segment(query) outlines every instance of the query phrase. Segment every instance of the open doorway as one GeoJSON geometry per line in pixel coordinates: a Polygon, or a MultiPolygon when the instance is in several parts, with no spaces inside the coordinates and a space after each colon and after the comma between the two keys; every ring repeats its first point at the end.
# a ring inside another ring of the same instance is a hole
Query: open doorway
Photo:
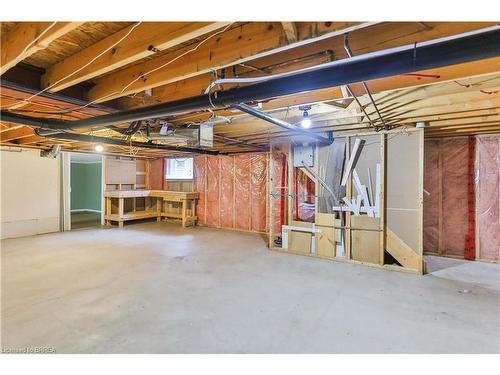
{"type": "Polygon", "coordinates": [[[102,204],[102,155],[70,153],[70,207],[71,229],[76,229],[101,226],[102,204]]]}

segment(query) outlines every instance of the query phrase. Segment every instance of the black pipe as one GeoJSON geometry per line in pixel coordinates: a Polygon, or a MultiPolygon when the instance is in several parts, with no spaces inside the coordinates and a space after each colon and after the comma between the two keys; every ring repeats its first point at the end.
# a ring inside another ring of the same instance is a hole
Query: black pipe
{"type": "MultiPolygon", "coordinates": [[[[215,151],[179,146],[172,146],[150,143],[131,141],[126,141],[118,139],[106,137],[101,137],[89,135],[72,133],[68,133],[60,132],[62,133],[51,134],[50,138],[69,140],[93,143],[99,143],[123,146],[129,146],[145,148],[193,153],[211,155],[218,155],[219,151],[215,151]]],[[[36,135],[48,137],[48,136],[41,134],[39,127],[35,131],[36,135]]]]}
{"type": "Polygon", "coordinates": [[[246,113],[254,116],[258,118],[276,125],[296,133],[302,135],[312,138],[321,143],[326,145],[331,144],[333,140],[331,140],[320,135],[306,130],[298,127],[280,119],[273,118],[273,117],[263,112],[257,110],[243,103],[241,103],[236,106],[236,108],[246,113]]]}
{"type": "MultiPolygon", "coordinates": [[[[183,99],[75,121],[67,121],[68,130],[113,125],[120,123],[181,114],[214,107],[229,107],[253,100],[261,100],[308,91],[332,87],[423,70],[495,57],[500,55],[500,27],[497,25],[489,28],[441,39],[384,50],[324,64],[298,72],[250,85],[212,93],[183,99]]],[[[25,118],[13,118],[12,113],[9,121],[28,125],[25,118]]],[[[7,111],[1,110],[0,115],[5,116],[7,111]]]]}

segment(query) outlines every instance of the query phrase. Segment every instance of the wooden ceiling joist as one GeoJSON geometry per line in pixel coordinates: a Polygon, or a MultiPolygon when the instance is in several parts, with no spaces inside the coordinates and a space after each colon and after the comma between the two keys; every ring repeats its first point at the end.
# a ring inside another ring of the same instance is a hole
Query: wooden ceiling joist
{"type": "Polygon", "coordinates": [[[50,87],[50,91],[56,92],[86,80],[105,74],[129,64],[184,43],[190,40],[215,31],[229,24],[228,22],[145,22],[138,24],[134,24],[119,31],[81,51],[50,67],[42,77],[42,88],[50,87]],[[101,54],[101,56],[85,68],[80,69],[101,54]]]}
{"type": "Polygon", "coordinates": [[[297,28],[294,22],[281,22],[284,31],[287,39],[289,43],[294,43],[298,40],[297,29],[297,28]]]}
{"type": "Polygon", "coordinates": [[[284,37],[282,27],[273,23],[267,23],[258,22],[250,23],[229,29],[222,34],[212,38],[195,50],[193,46],[188,46],[172,53],[168,53],[140,64],[130,66],[117,72],[95,80],[95,86],[89,90],[89,100],[100,102],[131,94],[217,70],[296,48],[328,38],[361,29],[372,25],[375,23],[336,23],[326,26],[322,23],[318,23],[322,27],[311,28],[296,43],[289,44],[284,37]],[[194,50],[182,58],[178,58],[190,50],[194,50]]]}
{"type": "Polygon", "coordinates": [[[4,73],[18,63],[42,49],[44,49],[53,41],[57,39],[80,26],[84,22],[20,22],[10,30],[6,34],[2,35],[1,46],[1,52],[0,75],[4,73]]]}

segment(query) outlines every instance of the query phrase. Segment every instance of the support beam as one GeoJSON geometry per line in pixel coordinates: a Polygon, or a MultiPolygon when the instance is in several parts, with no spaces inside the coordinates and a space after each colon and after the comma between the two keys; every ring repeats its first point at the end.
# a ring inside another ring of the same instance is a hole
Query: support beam
{"type": "Polygon", "coordinates": [[[13,130],[8,130],[0,134],[0,140],[3,142],[9,142],[17,139],[20,138],[32,136],[34,135],[34,132],[32,128],[25,126],[26,127],[11,129],[13,130]]]}
{"type": "Polygon", "coordinates": [[[84,22],[19,22],[12,30],[2,36],[1,45],[1,54],[0,75],[4,73],[17,64],[38,51],[46,48],[53,41],[57,39],[80,26],[84,22]]]}
{"type": "Polygon", "coordinates": [[[42,87],[51,87],[50,91],[55,92],[101,75],[105,74],[129,64],[153,55],[158,52],[177,46],[190,40],[215,31],[228,25],[230,22],[144,22],[138,25],[134,24],[119,31],[104,39],[52,66],[48,69],[42,78],[42,87]],[[86,64],[107,49],[116,44],[118,44],[85,68],[78,71],[78,69],[86,64]]]}

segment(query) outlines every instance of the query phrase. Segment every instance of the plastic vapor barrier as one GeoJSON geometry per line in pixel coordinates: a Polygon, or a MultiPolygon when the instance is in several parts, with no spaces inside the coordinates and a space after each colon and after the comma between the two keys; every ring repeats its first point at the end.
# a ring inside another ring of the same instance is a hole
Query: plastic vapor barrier
{"type": "Polygon", "coordinates": [[[197,213],[200,224],[215,227],[250,231],[267,232],[266,220],[268,153],[256,153],[231,156],[195,156],[194,161],[194,190],[200,194],[200,198],[197,203],[197,213]]]}
{"type": "Polygon", "coordinates": [[[478,250],[479,258],[485,260],[496,261],[500,260],[500,194],[499,190],[500,180],[500,136],[478,136],[476,139],[476,154],[477,158],[476,165],[476,221],[478,230],[476,234],[478,237],[478,250]]]}

